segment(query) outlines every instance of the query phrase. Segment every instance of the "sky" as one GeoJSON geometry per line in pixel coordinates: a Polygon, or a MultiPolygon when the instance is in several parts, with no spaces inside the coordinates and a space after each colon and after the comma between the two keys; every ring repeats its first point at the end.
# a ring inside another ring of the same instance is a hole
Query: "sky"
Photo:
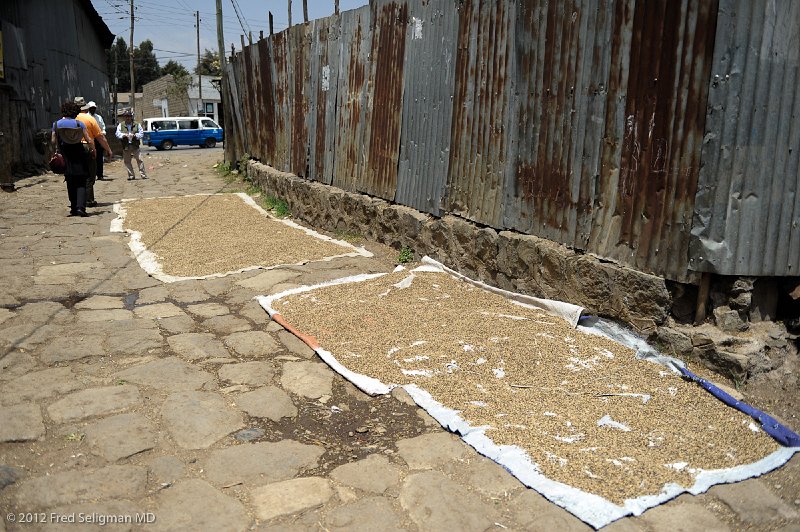
{"type": "MultiPolygon", "coordinates": [[[[196,12],[200,11],[200,54],[206,49],[217,51],[216,0],[172,0],[168,2],[156,0],[134,0],[134,45],[148,39],[153,43],[155,55],[163,67],[170,59],[179,62],[192,72],[197,63],[197,47],[196,12]]],[[[262,30],[266,36],[269,32],[268,11],[273,11],[274,32],[280,32],[288,26],[288,0],[222,0],[224,40],[228,55],[232,42],[238,51],[241,47],[240,36],[252,32],[255,40],[262,30]]],[[[130,0],[91,0],[94,7],[112,32],[130,45],[130,0]]],[[[327,17],[333,14],[334,0],[307,0],[310,20],[327,17]]],[[[292,24],[303,21],[303,0],[292,0],[292,24]]],[[[368,0],[339,0],[340,11],[346,11],[368,4],[368,0]]]]}

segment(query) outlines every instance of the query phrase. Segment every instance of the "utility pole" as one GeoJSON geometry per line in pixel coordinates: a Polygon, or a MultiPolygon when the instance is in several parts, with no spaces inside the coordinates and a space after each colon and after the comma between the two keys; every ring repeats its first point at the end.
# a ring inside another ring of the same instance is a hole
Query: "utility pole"
{"type": "Polygon", "coordinates": [[[292,9],[292,0],[288,0],[288,27],[291,28],[292,24],[291,7],[292,9]]]}
{"type": "Polygon", "coordinates": [[[334,14],[338,16],[339,14],[339,0],[334,0],[334,14]]]}
{"type": "Polygon", "coordinates": [[[273,26],[273,15],[271,11],[269,11],[268,13],[269,23],[269,27],[270,35],[271,37],[274,33],[273,26]]]}
{"type": "Polygon", "coordinates": [[[115,43],[114,48],[114,78],[113,109],[114,109],[113,124],[117,124],[117,116],[118,94],[118,48],[115,43]]]}
{"type": "Polygon", "coordinates": [[[134,65],[134,0],[130,0],[130,66],[130,81],[131,85],[130,90],[130,103],[131,111],[135,119],[135,88],[134,65]]]}
{"type": "Polygon", "coordinates": [[[308,23],[308,7],[307,0],[303,0],[303,9],[304,23],[308,23]]]}
{"type": "Polygon", "coordinates": [[[226,65],[224,46],[223,20],[222,13],[222,0],[216,0],[216,4],[217,12],[216,10],[217,24],[217,33],[219,56],[220,66],[224,76],[226,65]]]}
{"type": "Polygon", "coordinates": [[[196,11],[196,19],[197,41],[197,62],[198,76],[199,98],[197,116],[201,116],[201,108],[204,117],[205,109],[203,104],[202,89],[202,72],[200,54],[200,40],[199,23],[200,25],[199,11],[196,11]]]}

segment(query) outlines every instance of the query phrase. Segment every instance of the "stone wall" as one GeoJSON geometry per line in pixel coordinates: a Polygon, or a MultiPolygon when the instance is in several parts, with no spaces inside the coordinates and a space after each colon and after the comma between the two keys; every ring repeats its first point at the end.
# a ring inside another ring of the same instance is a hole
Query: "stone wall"
{"type": "Polygon", "coordinates": [[[136,120],[140,121],[145,118],[162,117],[162,109],[153,105],[153,100],[160,100],[164,99],[168,100],[169,112],[170,116],[190,116],[188,94],[178,94],[177,87],[172,75],[166,75],[158,79],[144,85],[141,100],[137,99],[136,114],[136,120]]]}
{"type": "Polygon", "coordinates": [[[407,247],[414,251],[416,258],[427,255],[468,276],[498,287],[534,296],[560,300],[583,306],[589,313],[616,318],[632,325],[642,333],[650,334],[668,318],[671,304],[670,294],[663,279],[611,263],[538,237],[480,226],[458,217],[449,215],[437,218],[410,208],[365,195],[346,192],[338,188],[299,178],[251,160],[247,168],[248,176],[267,193],[287,202],[294,218],[324,230],[357,233],[369,239],[400,249],[407,247]]]}

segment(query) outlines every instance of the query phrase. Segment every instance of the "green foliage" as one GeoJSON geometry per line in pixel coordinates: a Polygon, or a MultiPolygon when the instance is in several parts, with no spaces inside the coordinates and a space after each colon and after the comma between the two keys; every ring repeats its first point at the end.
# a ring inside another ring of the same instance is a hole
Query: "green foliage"
{"type": "Polygon", "coordinates": [[[190,72],[182,65],[174,60],[170,60],[161,68],[162,75],[172,74],[174,78],[187,78],[191,77],[190,72]]]}
{"type": "Polygon", "coordinates": [[[284,218],[290,216],[291,214],[288,204],[285,200],[268,195],[263,200],[264,207],[273,212],[274,215],[279,218],[284,218]]]}
{"type": "Polygon", "coordinates": [[[401,250],[398,257],[397,262],[399,264],[405,264],[414,261],[414,254],[413,250],[408,247],[404,246],[401,250]]]}
{"type": "MultiPolygon", "coordinates": [[[[118,37],[107,53],[107,67],[113,86],[115,74],[117,81],[117,92],[129,92],[131,88],[130,77],[130,50],[128,45],[122,37],[118,37]]],[[[144,40],[138,47],[134,47],[133,53],[136,87],[136,92],[141,92],[143,85],[157,79],[162,76],[162,70],[154,53],[153,44],[150,40],[144,40]]]]}
{"type": "Polygon", "coordinates": [[[194,73],[204,75],[221,76],[222,72],[220,64],[219,55],[214,51],[205,48],[203,55],[200,58],[200,64],[194,69],[194,73]]]}
{"type": "Polygon", "coordinates": [[[334,234],[337,239],[342,240],[351,244],[361,244],[365,239],[363,235],[359,233],[355,232],[350,232],[342,230],[337,230],[334,234]]]}

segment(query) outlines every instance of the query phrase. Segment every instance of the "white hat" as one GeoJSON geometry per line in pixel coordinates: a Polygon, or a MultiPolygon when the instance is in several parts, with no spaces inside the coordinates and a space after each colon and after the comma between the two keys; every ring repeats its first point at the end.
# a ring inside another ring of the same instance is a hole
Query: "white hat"
{"type": "Polygon", "coordinates": [[[74,103],[80,106],[81,106],[85,105],[85,101],[83,97],[81,96],[76,96],[74,99],[74,103]]]}
{"type": "Polygon", "coordinates": [[[93,101],[89,101],[86,105],[87,108],[96,108],[97,106],[95,102],[93,101]]]}

